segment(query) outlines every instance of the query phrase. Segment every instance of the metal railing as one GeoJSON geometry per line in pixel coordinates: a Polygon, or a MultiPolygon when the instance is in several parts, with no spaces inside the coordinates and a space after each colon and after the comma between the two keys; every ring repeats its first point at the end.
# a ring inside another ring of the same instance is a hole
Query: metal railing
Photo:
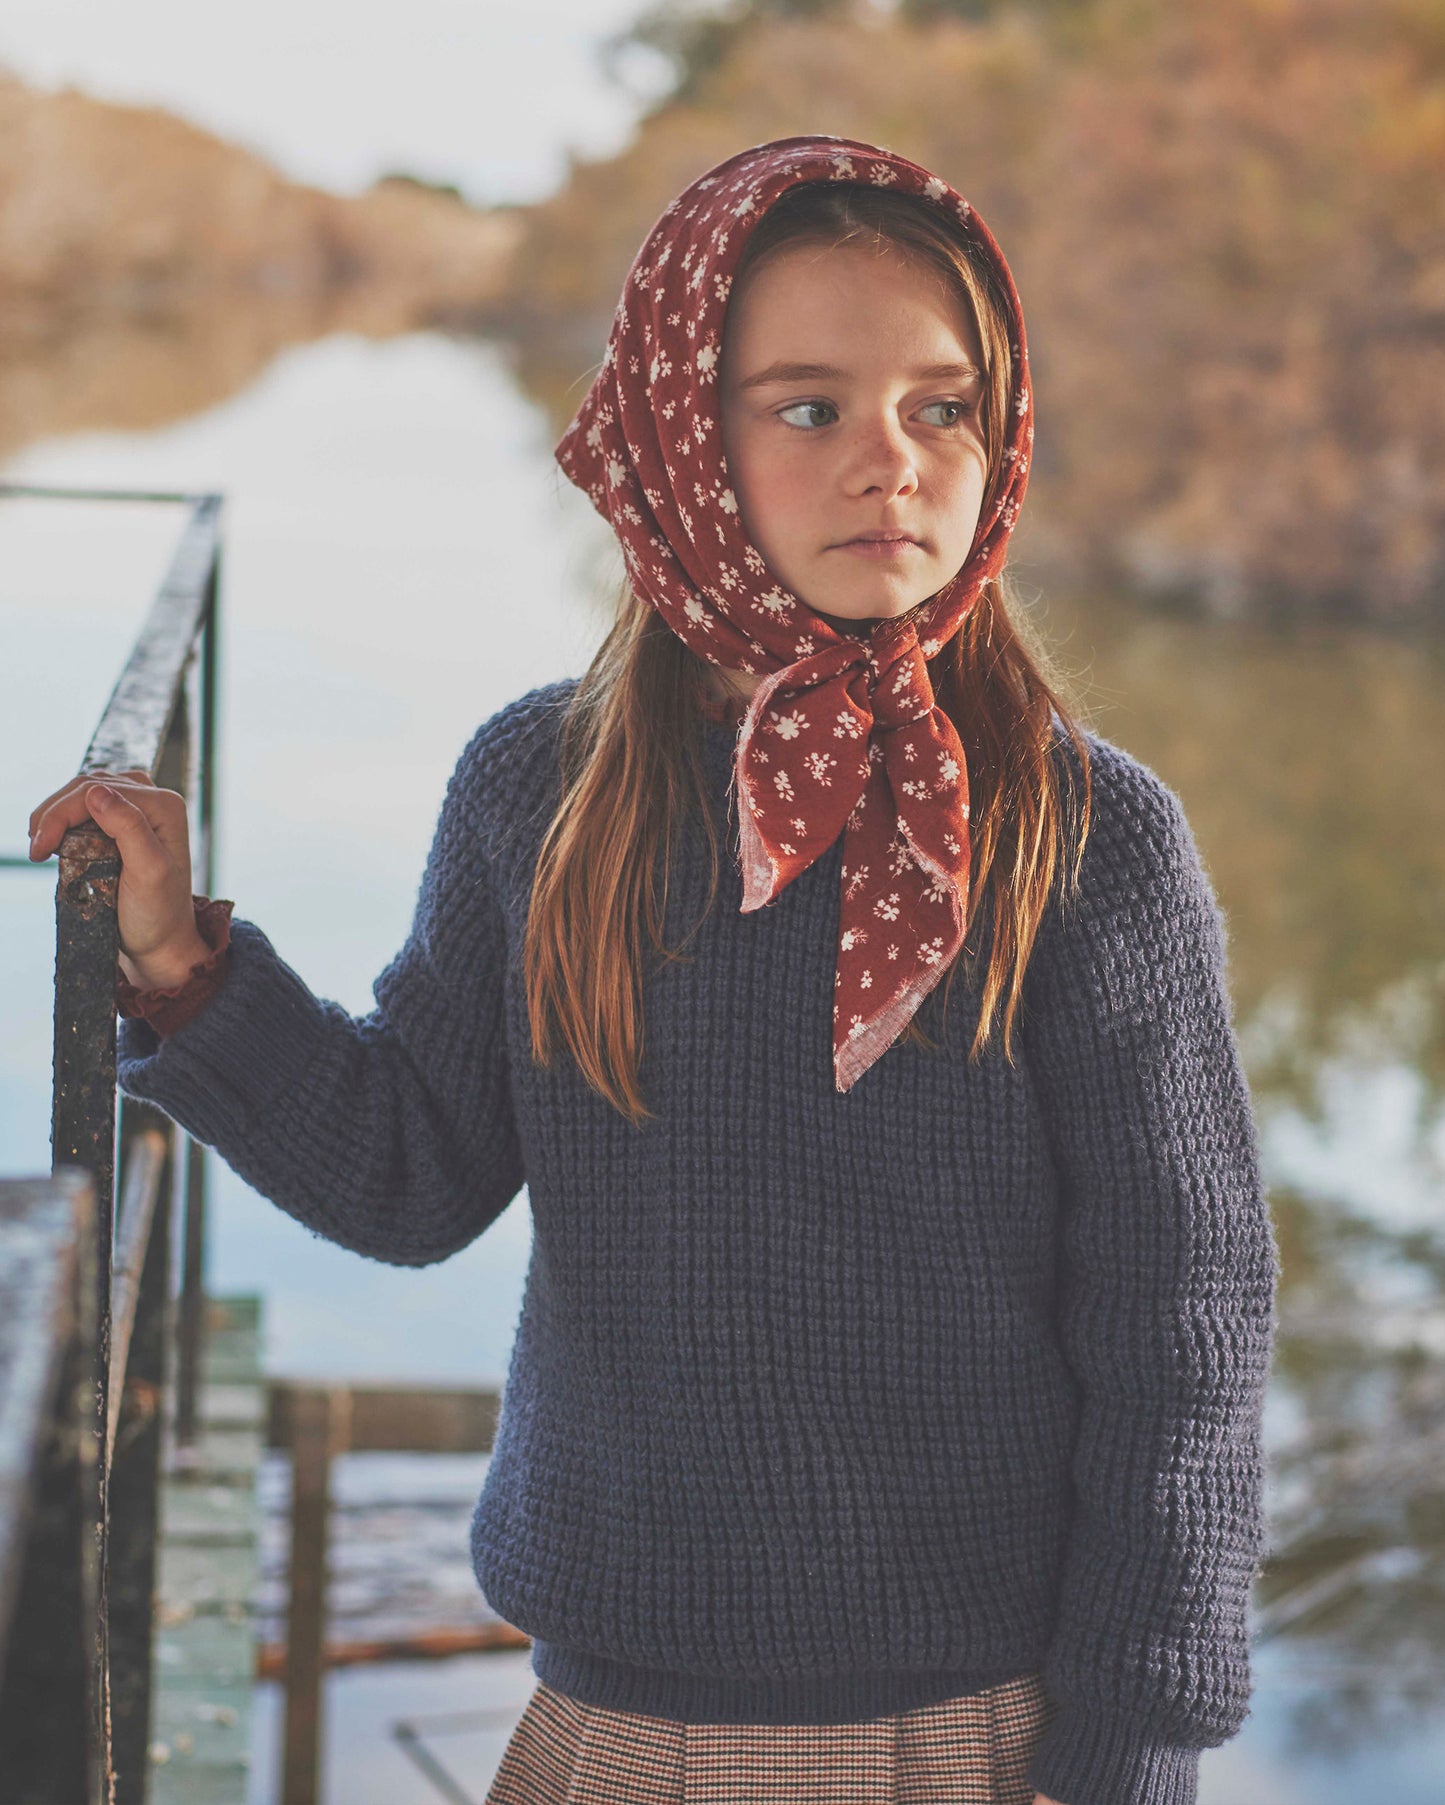
{"type": "MultiPolygon", "coordinates": [[[[194,1451],[203,1314],[205,1153],[157,1109],[123,1096],[117,1120],[115,976],[118,962],[117,900],[121,866],[114,841],[89,821],[66,832],[58,851],[51,1176],[0,1183],[0,1764],[6,1805],[143,1805],[146,1788],[158,1496],[168,1397],[175,1459],[182,1466],[194,1451]],[[185,1211],[180,1283],[173,1296],[170,1253],[173,1191],[185,1211]]],[[[192,871],[202,894],[213,889],[215,708],[222,496],[0,485],[0,497],[183,504],[189,512],[163,581],[77,770],[142,769],[196,807],[192,871]]],[[[47,871],[22,855],[0,856],[0,867],[47,871]]]]}

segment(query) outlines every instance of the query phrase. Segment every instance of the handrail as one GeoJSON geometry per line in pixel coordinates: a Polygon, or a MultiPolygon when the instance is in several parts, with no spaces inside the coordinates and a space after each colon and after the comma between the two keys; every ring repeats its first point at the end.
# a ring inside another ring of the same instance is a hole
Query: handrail
{"type": "MultiPolygon", "coordinates": [[[[117,904],[121,867],[115,843],[91,820],[62,836],[57,869],[52,1159],[55,1178],[72,1171],[87,1179],[94,1202],[88,1305],[95,1332],[85,1341],[87,1422],[95,1473],[94,1526],[83,1553],[51,1535],[33,1559],[18,1514],[0,1507],[0,1580],[18,1557],[52,1598],[85,1597],[82,1643],[88,1653],[81,1705],[50,1740],[81,1746],[86,1776],[58,1782],[40,1737],[23,1735],[25,1678],[34,1663],[29,1640],[44,1633],[23,1611],[7,1624],[0,1599],[0,1724],[17,1732],[0,1749],[6,1797],[86,1799],[87,1805],[144,1805],[148,1756],[156,1527],[168,1340],[175,1345],[173,1430],[178,1462],[194,1444],[203,1303],[205,1184],[204,1150],[187,1136],[185,1161],[177,1158],[178,1129],[159,1109],[123,1096],[117,1122],[116,1034],[117,904]],[[171,1194],[184,1173],[185,1247],[179,1296],[171,1299],[171,1194]],[[92,1559],[94,1584],[87,1593],[81,1567],[92,1559]]],[[[215,710],[222,495],[59,488],[0,483],[0,498],[181,503],[188,511],[165,574],[77,770],[140,770],[199,804],[192,864],[197,890],[213,892],[215,710]]],[[[12,1259],[15,1225],[0,1215],[0,1266],[12,1259]]],[[[16,1332],[33,1342],[38,1332],[28,1320],[16,1332]]]]}

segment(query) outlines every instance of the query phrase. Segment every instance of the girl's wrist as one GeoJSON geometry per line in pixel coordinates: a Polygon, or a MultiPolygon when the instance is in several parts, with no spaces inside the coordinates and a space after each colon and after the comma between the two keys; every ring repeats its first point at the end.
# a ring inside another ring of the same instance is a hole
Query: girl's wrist
{"type": "Polygon", "coordinates": [[[141,962],[134,961],[122,952],[118,955],[121,971],[126,980],[139,990],[170,989],[182,984],[190,977],[193,967],[211,957],[212,949],[197,932],[174,948],[160,949],[152,956],[141,962]]]}

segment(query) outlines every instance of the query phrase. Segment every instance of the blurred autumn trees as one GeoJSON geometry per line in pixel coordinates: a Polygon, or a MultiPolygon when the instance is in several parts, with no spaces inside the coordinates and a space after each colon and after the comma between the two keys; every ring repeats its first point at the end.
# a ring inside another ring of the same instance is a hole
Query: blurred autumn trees
{"type": "Polygon", "coordinates": [[[939,171],[973,200],[1006,251],[1026,310],[1038,411],[1036,464],[1016,546],[1023,570],[1111,584],[1229,617],[1315,616],[1402,624],[1445,619],[1445,0],[1215,0],[1195,9],[1157,0],[905,0],[891,9],[868,0],[760,0],[724,7],[672,0],[618,39],[669,58],[675,85],[618,157],[574,164],[560,193],[531,211],[503,311],[523,372],[562,429],[596,369],[627,267],[663,206],[696,175],[749,143],[815,130],[881,143],[939,171]]]}
{"type": "Polygon", "coordinates": [[[629,56],[661,60],[666,98],[646,102],[634,141],[614,158],[572,162],[560,192],[536,207],[483,210],[401,177],[349,198],[290,183],[256,156],[162,112],[31,90],[0,68],[0,455],[40,436],[95,424],[147,425],[243,387],[283,344],[345,328],[381,334],[434,325],[501,336],[560,434],[596,370],[630,261],[668,200],[712,164],[767,138],[820,130],[883,144],[940,171],[973,201],[1006,250],[1026,311],[1037,404],[1037,450],[1013,559],[1027,581],[1144,595],[1219,617],[1333,619],[1405,626],[1445,620],[1445,0],[845,0],[659,0],[606,49],[623,80],[629,56]]]}

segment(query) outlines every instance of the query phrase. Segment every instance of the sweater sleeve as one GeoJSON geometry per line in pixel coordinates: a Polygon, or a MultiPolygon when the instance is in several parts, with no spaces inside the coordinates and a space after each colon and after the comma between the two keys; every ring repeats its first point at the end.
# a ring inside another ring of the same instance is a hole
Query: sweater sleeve
{"type": "Polygon", "coordinates": [[[1231,1022],[1224,920],[1179,800],[1152,771],[1093,735],[1094,813],[1077,895],[1045,923],[1026,980],[1026,1046],[1062,1187],[1058,1336],[1080,1389],[1080,1426],[1073,1457],[1074,1500],[1057,1626],[1043,1672],[1056,1709],[1033,1754],[1028,1783],[1061,1805],[1193,1805],[1201,1750],[1234,1736],[1248,1713],[1251,1682],[1247,1617],[1250,1589],[1264,1549],[1262,1414],[1274,1333],[1278,1254],[1261,1176],[1255,1120],[1231,1022]]]}
{"type": "Polygon", "coordinates": [[[225,981],[200,1012],[163,1038],[142,1017],[123,1018],[118,1025],[117,1070],[121,1088],[158,1106],[221,1157],[249,1185],[326,1239],[388,1264],[418,1266],[444,1259],[476,1238],[500,1215],[525,1180],[513,1111],[503,1018],[504,924],[473,803],[480,733],[464,752],[449,783],[405,945],[372,985],[377,1008],[359,1018],[313,993],[256,924],[232,918],[225,981]]]}

